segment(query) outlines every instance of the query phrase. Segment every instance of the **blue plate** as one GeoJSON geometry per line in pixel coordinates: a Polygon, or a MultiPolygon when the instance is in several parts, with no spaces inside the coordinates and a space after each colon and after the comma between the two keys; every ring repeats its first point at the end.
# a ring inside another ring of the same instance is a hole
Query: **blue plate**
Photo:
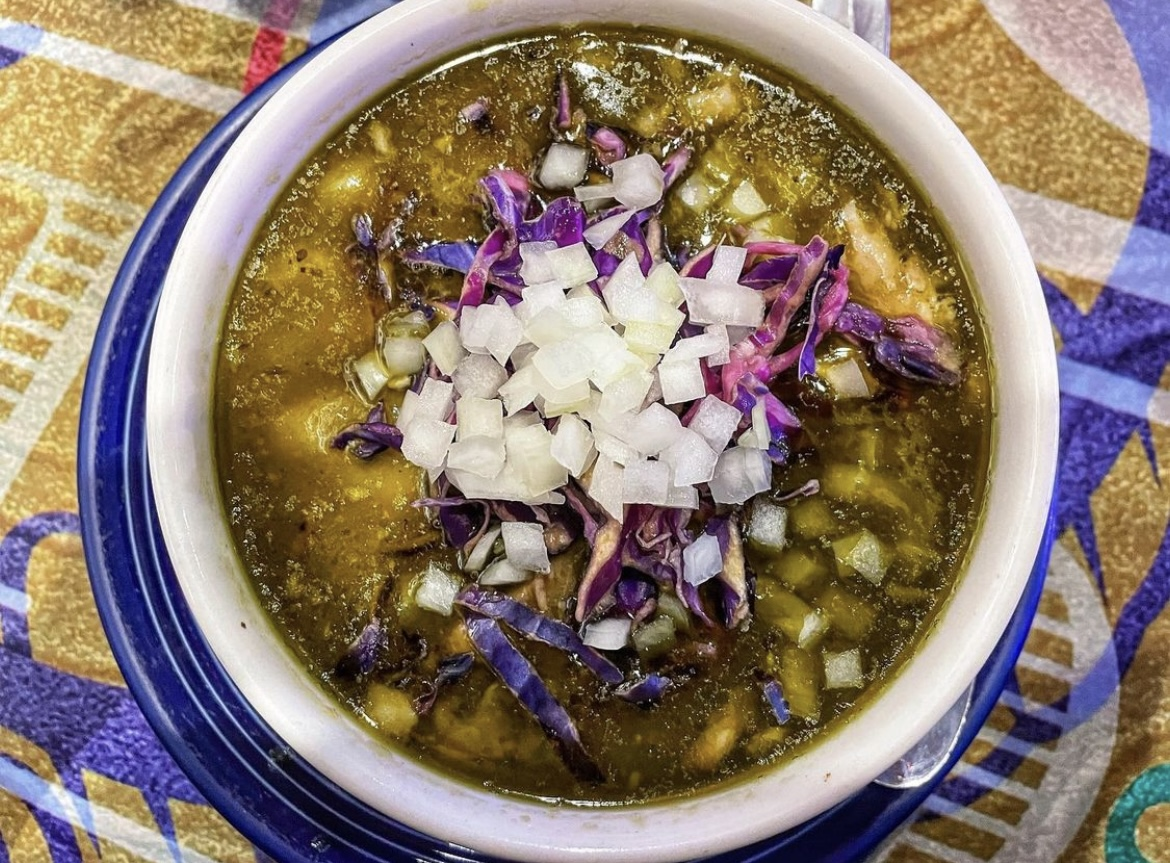
{"type": "MultiPolygon", "coordinates": [[[[132,692],[159,738],[207,800],[264,853],[286,863],[338,861],[490,861],[489,857],[433,839],[380,814],[330,782],[286,746],[243,699],[202,638],[179,589],[161,537],[149,479],[144,426],[145,383],[151,333],[164,276],[177,241],[197,197],[230,144],[263,103],[310,55],[305,55],[253,92],[208,135],[169,183],[142,226],[112,287],[93,347],[82,401],[78,463],[84,548],[97,605],[115,657],[132,692]]],[[[871,785],[827,813],[777,837],[713,859],[725,863],[785,859],[805,861],[860,861],[910,816],[945,775],[943,770],[932,784],[907,791],[871,785]]],[[[1022,647],[1039,600],[1052,539],[1051,521],[1026,592],[995,652],[976,680],[973,700],[951,763],[968,747],[995,704],[1022,647]]]]}

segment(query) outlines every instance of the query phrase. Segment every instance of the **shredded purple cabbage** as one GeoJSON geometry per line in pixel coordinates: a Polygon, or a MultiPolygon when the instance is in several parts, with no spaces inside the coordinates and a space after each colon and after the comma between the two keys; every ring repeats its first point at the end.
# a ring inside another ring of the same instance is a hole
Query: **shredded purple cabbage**
{"type": "Polygon", "coordinates": [[[624,677],[620,669],[600,653],[584,643],[576,632],[565,624],[547,617],[524,604],[498,593],[487,591],[473,584],[457,594],[456,603],[475,612],[504,622],[511,628],[527,637],[556,648],[575,656],[604,682],[612,684],[620,683],[624,677]]]}
{"type": "Polygon", "coordinates": [[[486,663],[527,711],[536,719],[548,737],[558,748],[565,763],[578,778],[591,782],[604,782],[604,775],[585,749],[577,729],[568,713],[552,694],[535,669],[510,641],[495,620],[468,609],[464,614],[465,627],[473,646],[486,663]]]}
{"type": "Polygon", "coordinates": [[[597,161],[603,166],[607,166],[627,157],[627,144],[623,137],[610,127],[590,124],[587,128],[587,136],[597,161]]]}
{"type": "Polygon", "coordinates": [[[647,704],[660,702],[670,685],[670,680],[664,676],[655,673],[651,673],[638,680],[627,683],[615,690],[616,695],[626,701],[639,704],[647,704]]]}
{"type": "Polygon", "coordinates": [[[339,449],[347,449],[359,458],[367,460],[388,449],[401,449],[403,438],[401,431],[394,425],[386,423],[384,405],[380,402],[369,411],[366,421],[348,426],[335,436],[332,442],[333,447],[339,449]]]}
{"type": "Polygon", "coordinates": [[[888,319],[855,302],[848,302],[844,306],[834,328],[854,341],[871,344],[873,357],[881,366],[902,377],[923,383],[953,386],[959,384],[961,363],[956,349],[944,332],[913,315],[888,319]]]}
{"type": "Polygon", "coordinates": [[[470,672],[474,664],[474,653],[457,653],[440,660],[435,679],[427,684],[427,690],[412,702],[412,707],[417,715],[422,716],[430,712],[441,690],[447,686],[461,679],[470,672]]]}
{"type": "Polygon", "coordinates": [[[388,636],[379,617],[374,617],[350,644],[335,667],[335,673],[342,677],[355,677],[366,674],[373,670],[380,656],[388,644],[388,636]]]}
{"type": "Polygon", "coordinates": [[[778,724],[785,725],[790,719],[790,710],[781,686],[779,682],[773,678],[768,678],[763,685],[763,691],[768,704],[778,724]]]}

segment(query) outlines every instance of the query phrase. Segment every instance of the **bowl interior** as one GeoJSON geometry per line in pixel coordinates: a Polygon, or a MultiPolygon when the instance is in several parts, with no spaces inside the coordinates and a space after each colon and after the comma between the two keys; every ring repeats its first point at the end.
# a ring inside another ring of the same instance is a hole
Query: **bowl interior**
{"type": "Polygon", "coordinates": [[[196,205],[168,272],[152,342],[147,397],[147,428],[152,476],[163,533],[186,599],[211,647],[245,697],[288,744],[333,781],[377,809],[438,838],[506,857],[538,861],[549,857],[653,861],[698,857],[737,847],[797,825],[856,791],[908,749],[956,700],[986,660],[1013,612],[1039,545],[1054,473],[1057,412],[1055,362],[1044,306],[1028,251],[995,183],[956,128],[917,86],[881,55],[847,32],[791,0],[742,0],[734,5],[702,0],[639,4],[599,0],[582,9],[574,0],[408,0],[352,31],[313,59],[264,106],[229,151],[196,205]],[[377,742],[307,677],[274,630],[257,602],[232,547],[218,491],[211,426],[212,377],[223,316],[239,265],[272,202],[318,144],[381,90],[461,48],[514,32],[573,22],[642,24],[699,34],[771,61],[829,96],[885,143],[934,204],[965,258],[981,305],[994,365],[993,453],[985,516],[965,575],[919,650],[874,703],[801,758],[752,781],[683,800],[622,809],[552,807],[505,798],[444,779],[377,742]]]}

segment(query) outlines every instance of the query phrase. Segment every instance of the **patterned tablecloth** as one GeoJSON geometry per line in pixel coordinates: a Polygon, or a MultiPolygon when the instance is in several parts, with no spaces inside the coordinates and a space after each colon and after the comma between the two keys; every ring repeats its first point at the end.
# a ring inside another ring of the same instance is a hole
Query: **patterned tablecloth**
{"type": "MultiPolygon", "coordinates": [[[[1170,853],[1170,529],[1170,380],[1170,2],[1150,0],[896,0],[892,56],[949,111],[987,162],[1021,221],[1041,273],[1058,345],[1063,408],[1056,544],[1039,615],[1007,691],[957,769],[881,856],[892,863],[999,861],[1006,863],[1168,863],[1170,853]]],[[[375,3],[315,0],[0,0],[0,861],[256,860],[260,855],[210,808],[166,755],[135,706],[106,645],[92,599],[79,538],[75,473],[78,406],[89,345],[120,258],[164,182],[220,116],[282,63],[374,9],[375,3]]]]}

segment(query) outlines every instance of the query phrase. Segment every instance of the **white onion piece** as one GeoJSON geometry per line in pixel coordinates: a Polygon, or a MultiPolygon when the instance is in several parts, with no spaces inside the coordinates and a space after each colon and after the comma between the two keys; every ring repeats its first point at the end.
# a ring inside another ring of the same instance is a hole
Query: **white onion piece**
{"type": "Polygon", "coordinates": [[[519,274],[527,286],[553,280],[551,268],[547,259],[547,253],[559,246],[554,240],[542,241],[523,242],[519,244],[518,249],[521,259],[521,266],[519,274]]]}
{"type": "Polygon", "coordinates": [[[442,468],[455,433],[455,426],[444,422],[416,415],[409,426],[403,433],[402,454],[415,465],[428,469],[442,468]]]}
{"type": "Polygon", "coordinates": [[[503,403],[497,398],[488,399],[472,396],[462,396],[457,403],[457,440],[480,436],[503,440],[503,403]]]}
{"type": "Polygon", "coordinates": [[[657,372],[663,395],[663,401],[668,405],[693,401],[703,397],[706,392],[705,380],[698,360],[685,360],[680,362],[662,363],[658,365],[657,372]]]}
{"type": "Polygon", "coordinates": [[[623,474],[622,499],[624,504],[640,504],[665,505],[668,499],[669,490],[671,486],[671,471],[669,465],[663,462],[645,459],[636,459],[626,465],[623,474]]]}
{"type": "Polygon", "coordinates": [[[596,249],[600,249],[616,235],[635,213],[632,209],[608,217],[586,228],[583,235],[585,242],[596,249]]]}
{"type": "Polygon", "coordinates": [[[446,470],[463,470],[485,479],[492,479],[499,475],[505,465],[506,451],[502,439],[482,436],[473,436],[455,442],[450,445],[446,458],[446,470]]]}
{"type": "Polygon", "coordinates": [[[655,205],[661,200],[664,189],[664,171],[655,158],[647,153],[640,153],[634,156],[614,162],[610,166],[613,179],[614,197],[621,203],[634,210],[639,210],[655,205]]]}
{"type": "Polygon", "coordinates": [[[864,681],[859,650],[854,648],[843,652],[835,652],[825,651],[823,655],[826,689],[860,688],[864,681]]]}
{"type": "Polygon", "coordinates": [[[747,251],[744,247],[721,244],[713,252],[711,265],[706,277],[709,281],[725,283],[737,283],[747,256],[747,251]]]}
{"type": "Polygon", "coordinates": [[[442,374],[450,376],[459,362],[467,353],[462,344],[457,326],[452,321],[443,321],[437,327],[421,341],[442,374]]]}
{"type": "Polygon", "coordinates": [[[711,534],[703,533],[683,551],[683,579],[694,586],[699,586],[719,574],[723,568],[723,558],[717,537],[711,534]]]}
{"type": "Polygon", "coordinates": [[[485,586],[499,586],[526,582],[532,578],[531,572],[515,566],[505,558],[500,558],[485,568],[479,578],[478,583],[485,586]]]}
{"type": "Polygon", "coordinates": [[[380,352],[382,361],[386,370],[391,378],[398,378],[415,374],[423,368],[426,360],[426,351],[421,339],[409,337],[386,337],[382,342],[380,352]]]}
{"type": "Polygon", "coordinates": [[[463,565],[464,570],[470,572],[478,572],[483,569],[495,543],[501,532],[501,528],[497,525],[485,531],[476,544],[463,565]]]}
{"type": "Polygon", "coordinates": [[[705,439],[689,428],[683,428],[675,441],[660,454],[660,459],[672,467],[672,483],[678,487],[684,487],[710,481],[713,476],[719,455],[709,445],[705,439]]]}
{"type": "Polygon", "coordinates": [[[734,191],[731,196],[730,205],[734,212],[744,218],[753,218],[759,216],[767,211],[767,205],[753,184],[748,180],[744,180],[734,191]]]}
{"type": "Polygon", "coordinates": [[[540,185],[547,189],[570,189],[582,182],[586,174],[588,163],[588,152],[583,148],[568,144],[553,142],[546,153],[537,178],[540,185]]]}
{"type": "Polygon", "coordinates": [[[828,384],[837,398],[842,399],[865,399],[871,397],[871,391],[863,373],[854,359],[849,358],[845,360],[828,364],[818,364],[818,371],[820,375],[828,384]]]}
{"type": "Polygon", "coordinates": [[[588,425],[575,414],[570,413],[561,417],[553,436],[553,442],[550,448],[551,455],[575,477],[580,477],[588,467],[595,452],[593,435],[588,425]]]}
{"type": "Polygon", "coordinates": [[[601,183],[595,184],[577,186],[573,191],[577,199],[582,202],[592,202],[608,200],[614,198],[614,187],[613,183],[601,183]]]}
{"type": "Polygon", "coordinates": [[[737,446],[725,450],[720,456],[709,484],[713,499],[718,503],[735,504],[742,504],[755,495],[771,487],[771,464],[766,453],[759,449],[737,446]]]}
{"type": "Polygon", "coordinates": [[[788,512],[786,508],[763,500],[759,500],[754,503],[747,531],[747,538],[758,545],[777,552],[785,547],[788,512]]]}
{"type": "Polygon", "coordinates": [[[360,357],[348,362],[345,369],[347,379],[361,400],[368,404],[374,403],[381,392],[388,382],[389,378],[381,360],[373,350],[360,357]]]}
{"type": "Polygon", "coordinates": [[[704,396],[689,423],[688,428],[702,437],[716,453],[722,452],[741,421],[742,415],[739,410],[716,396],[708,394],[704,396]]]}
{"type": "Polygon", "coordinates": [[[590,282],[597,278],[598,272],[590,254],[583,242],[551,250],[546,255],[552,275],[552,278],[570,286],[574,286],[590,282]]]}
{"type": "Polygon", "coordinates": [[[516,567],[531,571],[545,573],[550,572],[550,563],[544,539],[544,531],[540,524],[516,522],[504,522],[501,527],[505,550],[505,556],[516,567]]]}
{"type": "Polygon", "coordinates": [[[679,280],[680,289],[686,298],[690,321],[699,324],[724,324],[756,328],[762,324],[764,315],[764,299],[762,293],[736,283],[726,283],[690,277],[684,277],[679,280]]]}
{"type": "MultiPolygon", "coordinates": [[[[599,504],[614,520],[621,521],[625,518],[622,502],[623,468],[606,456],[604,452],[600,452],[592,470],[588,492],[589,496],[599,504]]],[[[601,448],[599,439],[599,452],[601,448]]]]}
{"type": "Polygon", "coordinates": [[[415,590],[414,597],[416,605],[420,608],[447,616],[451,616],[455,598],[462,585],[458,578],[443,569],[433,561],[428,564],[415,590]]]}
{"type": "Polygon", "coordinates": [[[585,644],[598,650],[614,651],[624,648],[629,642],[633,622],[629,618],[617,617],[611,617],[587,624],[582,630],[582,640],[585,644]]]}

